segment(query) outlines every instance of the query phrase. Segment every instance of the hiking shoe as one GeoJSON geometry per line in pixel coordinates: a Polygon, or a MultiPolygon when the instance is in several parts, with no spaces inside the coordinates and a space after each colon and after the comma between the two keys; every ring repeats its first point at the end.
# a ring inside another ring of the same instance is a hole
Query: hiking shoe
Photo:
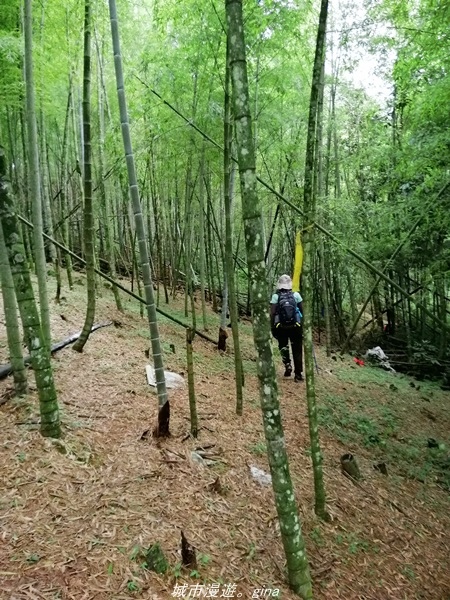
{"type": "Polygon", "coordinates": [[[292,367],[289,365],[287,365],[285,369],[284,376],[286,377],[290,377],[292,373],[292,367]]]}
{"type": "Polygon", "coordinates": [[[303,377],[302,374],[298,374],[300,375],[295,375],[295,381],[298,382],[303,381],[303,377]]]}

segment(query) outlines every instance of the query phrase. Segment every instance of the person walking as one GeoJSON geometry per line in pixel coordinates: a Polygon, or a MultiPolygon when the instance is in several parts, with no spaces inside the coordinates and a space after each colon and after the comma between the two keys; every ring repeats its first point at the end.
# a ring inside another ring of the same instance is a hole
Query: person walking
{"type": "Polygon", "coordinates": [[[277,283],[277,290],[272,296],[270,303],[271,328],[273,337],[277,340],[283,364],[285,368],[284,377],[290,377],[292,373],[292,365],[290,357],[289,341],[291,346],[295,381],[303,381],[302,348],[302,325],[301,321],[303,314],[302,296],[297,292],[292,292],[292,278],[288,275],[284,274],[279,279],[277,283]]]}

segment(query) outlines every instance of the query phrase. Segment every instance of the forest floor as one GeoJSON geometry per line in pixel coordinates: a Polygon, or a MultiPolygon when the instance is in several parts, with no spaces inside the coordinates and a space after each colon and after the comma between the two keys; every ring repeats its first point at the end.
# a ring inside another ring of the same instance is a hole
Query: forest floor
{"type": "MultiPolygon", "coordinates": [[[[217,597],[296,597],[286,586],[284,557],[271,487],[263,486],[251,477],[250,465],[268,471],[256,376],[256,366],[250,324],[244,321],[241,328],[245,375],[244,416],[235,415],[233,352],[221,356],[213,345],[196,337],[194,347],[197,404],[201,429],[197,442],[189,437],[188,389],[170,390],[172,438],[158,442],[150,436],[157,416],[157,398],[145,379],[148,328],[136,302],[124,297],[125,315],[116,311],[111,292],[102,286],[95,321],[115,320],[121,323],[94,332],[81,355],[66,347],[52,358],[64,430],[62,445],[40,437],[36,390],[25,399],[11,399],[0,405],[0,599],[35,599],[114,600],[134,598],[171,599],[175,584],[188,584],[183,597],[197,597],[213,583],[221,584],[217,597]],[[145,569],[145,549],[159,542],[170,565],[164,576],[145,569]],[[180,530],[197,550],[197,569],[185,572],[180,565],[180,530]],[[191,459],[193,449],[210,444],[218,462],[208,467],[191,459]],[[218,476],[222,489],[220,494],[210,486],[218,476]]],[[[283,379],[280,361],[276,351],[280,388],[280,401],[289,458],[313,578],[315,600],[450,600],[449,424],[450,412],[449,396],[436,385],[353,363],[351,357],[327,359],[322,348],[315,347],[318,365],[317,392],[328,506],[334,521],[321,523],[313,513],[313,485],[304,384],[283,379]],[[356,456],[364,479],[357,486],[340,473],[340,457],[349,451],[356,456]],[[374,463],[386,462],[387,476],[374,469],[374,463]],[[437,441],[439,448],[428,448],[429,437],[437,441]]],[[[75,289],[58,305],[51,303],[53,341],[59,341],[82,328],[86,293],[84,276],[77,274],[75,289]]],[[[185,330],[161,317],[160,324],[166,369],[185,375],[185,330]]],[[[183,298],[160,307],[183,319],[183,298]]],[[[0,330],[0,364],[8,361],[4,326],[0,330]]],[[[218,317],[209,310],[210,336],[217,337],[218,317]]],[[[10,377],[0,382],[0,397],[13,385],[10,377]]],[[[50,297],[54,296],[54,279],[49,280],[50,297]]]]}

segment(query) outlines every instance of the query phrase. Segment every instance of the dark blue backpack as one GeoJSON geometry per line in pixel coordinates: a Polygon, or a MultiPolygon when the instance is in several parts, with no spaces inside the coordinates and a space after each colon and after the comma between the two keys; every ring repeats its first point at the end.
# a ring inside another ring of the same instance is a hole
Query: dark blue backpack
{"type": "Polygon", "coordinates": [[[278,290],[278,301],[275,319],[275,327],[288,328],[292,328],[300,325],[301,319],[301,314],[298,308],[293,292],[284,290],[278,290]]]}

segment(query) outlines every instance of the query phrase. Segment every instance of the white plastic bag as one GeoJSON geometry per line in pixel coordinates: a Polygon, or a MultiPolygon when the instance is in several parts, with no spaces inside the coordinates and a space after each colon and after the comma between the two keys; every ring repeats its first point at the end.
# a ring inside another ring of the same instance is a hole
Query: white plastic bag
{"type": "Polygon", "coordinates": [[[392,368],[390,364],[387,356],[379,345],[367,351],[364,358],[374,359],[372,360],[378,361],[380,366],[386,370],[395,373],[396,371],[392,368]]]}
{"type": "MultiPolygon", "coordinates": [[[[167,388],[179,388],[184,387],[185,381],[183,377],[176,373],[173,373],[168,371],[164,371],[165,379],[167,388]]],[[[156,380],[154,367],[151,365],[146,365],[146,372],[148,384],[156,388],[156,380]]]]}
{"type": "Polygon", "coordinates": [[[388,358],[380,346],[378,346],[371,349],[366,352],[366,357],[375,357],[379,359],[380,361],[387,360],[388,358]]]}

